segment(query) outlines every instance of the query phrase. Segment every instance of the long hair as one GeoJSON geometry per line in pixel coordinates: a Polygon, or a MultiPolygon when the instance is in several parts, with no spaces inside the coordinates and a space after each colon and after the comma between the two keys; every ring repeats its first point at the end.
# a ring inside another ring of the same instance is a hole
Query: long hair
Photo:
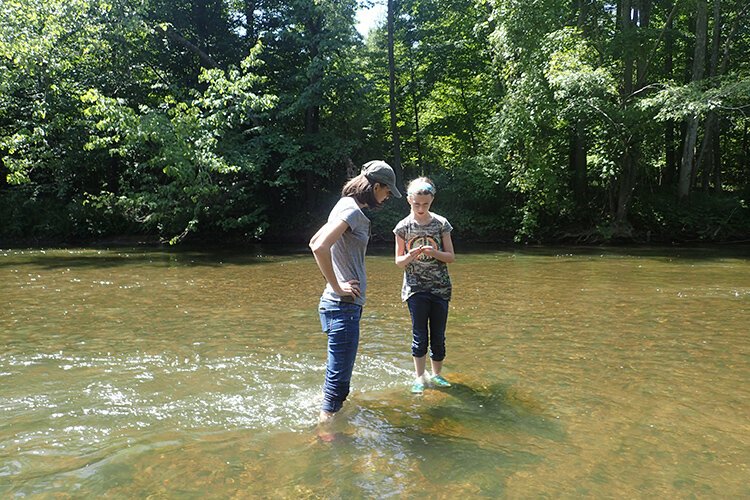
{"type": "Polygon", "coordinates": [[[343,186],[341,194],[342,197],[352,197],[358,202],[365,205],[369,208],[379,208],[380,206],[375,197],[374,190],[374,185],[378,183],[371,182],[364,174],[360,174],[351,179],[343,186]]]}

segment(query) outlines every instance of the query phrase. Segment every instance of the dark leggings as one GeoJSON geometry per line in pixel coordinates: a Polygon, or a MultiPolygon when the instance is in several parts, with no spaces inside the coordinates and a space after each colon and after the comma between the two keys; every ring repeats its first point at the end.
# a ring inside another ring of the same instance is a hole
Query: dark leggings
{"type": "Polygon", "coordinates": [[[418,292],[409,297],[407,301],[412,321],[412,331],[413,335],[412,348],[412,353],[414,357],[420,358],[426,355],[429,347],[430,351],[430,358],[435,361],[442,361],[445,357],[445,334],[448,312],[448,301],[428,292],[418,292]]]}

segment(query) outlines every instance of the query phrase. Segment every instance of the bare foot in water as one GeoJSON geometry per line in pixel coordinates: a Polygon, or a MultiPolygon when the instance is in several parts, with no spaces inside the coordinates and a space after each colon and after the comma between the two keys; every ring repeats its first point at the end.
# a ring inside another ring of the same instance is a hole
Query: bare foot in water
{"type": "Polygon", "coordinates": [[[336,414],[323,410],[320,411],[319,419],[319,423],[322,424],[330,423],[336,414]]]}
{"type": "Polygon", "coordinates": [[[318,438],[325,442],[330,442],[334,440],[336,435],[332,428],[333,423],[334,421],[335,413],[331,413],[324,410],[321,410],[319,417],[319,422],[317,428],[317,432],[318,438]]]}

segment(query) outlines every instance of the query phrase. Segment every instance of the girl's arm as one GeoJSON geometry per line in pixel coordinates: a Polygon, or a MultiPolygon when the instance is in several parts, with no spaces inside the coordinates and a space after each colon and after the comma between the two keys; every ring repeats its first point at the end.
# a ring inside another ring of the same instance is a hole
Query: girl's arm
{"type": "Polygon", "coordinates": [[[451,263],[455,261],[455,255],[450,232],[445,232],[441,234],[443,245],[443,250],[439,251],[432,247],[423,247],[423,252],[427,255],[445,263],[451,263]]]}
{"type": "Polygon", "coordinates": [[[395,263],[399,268],[404,268],[422,253],[422,247],[415,248],[406,253],[406,244],[404,239],[396,234],[395,239],[395,263]]]}
{"type": "Polygon", "coordinates": [[[330,222],[321,227],[315,235],[310,239],[309,246],[315,258],[317,264],[326,281],[331,285],[333,292],[340,296],[360,296],[359,281],[355,279],[344,282],[339,282],[336,277],[333,267],[331,255],[331,247],[344,233],[350,227],[344,220],[330,222]]]}

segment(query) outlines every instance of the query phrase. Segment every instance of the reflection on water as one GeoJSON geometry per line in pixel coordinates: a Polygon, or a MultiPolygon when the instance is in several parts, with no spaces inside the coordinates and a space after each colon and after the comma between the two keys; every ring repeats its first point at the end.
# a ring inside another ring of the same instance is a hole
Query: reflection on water
{"type": "Polygon", "coordinates": [[[726,250],[559,250],[491,251],[463,254],[452,267],[455,291],[449,322],[446,374],[455,386],[411,396],[409,313],[399,301],[401,275],[389,255],[367,257],[371,284],[351,400],[345,405],[332,442],[319,441],[314,432],[325,361],[325,337],[320,331],[315,307],[323,282],[311,257],[304,252],[279,255],[128,250],[0,251],[0,496],[50,495],[137,497],[155,496],[276,497],[571,497],[747,497],[750,457],[750,338],[750,262],[745,248],[726,250]]]}

